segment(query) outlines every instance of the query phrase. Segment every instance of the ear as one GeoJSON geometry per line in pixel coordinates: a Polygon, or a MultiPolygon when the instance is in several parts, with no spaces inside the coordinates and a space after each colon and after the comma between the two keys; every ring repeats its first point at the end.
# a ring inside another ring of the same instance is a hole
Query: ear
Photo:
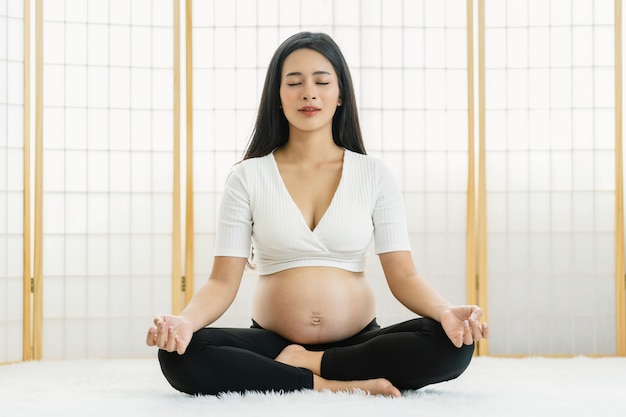
{"type": "Polygon", "coordinates": [[[341,98],[339,98],[338,101],[337,106],[341,106],[343,103],[341,98]]]}

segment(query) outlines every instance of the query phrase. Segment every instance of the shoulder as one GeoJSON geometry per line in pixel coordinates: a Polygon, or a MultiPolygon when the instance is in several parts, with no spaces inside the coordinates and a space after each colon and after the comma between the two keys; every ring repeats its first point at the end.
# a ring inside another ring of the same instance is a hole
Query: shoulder
{"type": "Polygon", "coordinates": [[[391,171],[381,159],[375,156],[357,153],[346,149],[345,152],[345,156],[348,161],[348,165],[355,175],[366,175],[374,177],[378,181],[392,177],[391,171]]]}
{"type": "Polygon", "coordinates": [[[243,160],[233,165],[233,170],[250,171],[259,170],[270,165],[273,157],[272,153],[261,157],[255,157],[243,160]]]}
{"type": "Polygon", "coordinates": [[[232,178],[237,178],[241,179],[246,178],[253,178],[257,175],[262,174],[263,172],[271,167],[271,162],[272,154],[261,157],[256,157],[243,160],[234,164],[231,168],[227,176],[227,182],[232,178]]]}
{"type": "Polygon", "coordinates": [[[376,168],[382,161],[375,157],[370,155],[362,154],[346,149],[345,150],[344,156],[349,165],[356,168],[372,170],[376,168]]]}
{"type": "Polygon", "coordinates": [[[246,195],[249,197],[255,193],[259,186],[260,179],[267,177],[268,167],[268,156],[245,159],[237,163],[232,166],[226,176],[224,184],[224,190],[229,193],[237,193],[241,195],[246,195]]]}

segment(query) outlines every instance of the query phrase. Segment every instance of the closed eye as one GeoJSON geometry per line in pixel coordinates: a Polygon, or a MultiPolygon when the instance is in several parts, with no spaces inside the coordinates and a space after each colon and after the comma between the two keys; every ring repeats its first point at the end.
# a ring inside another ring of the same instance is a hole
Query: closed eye
{"type": "MultiPolygon", "coordinates": [[[[287,85],[291,87],[300,85],[303,83],[287,83],[287,85]]],[[[327,82],[318,82],[315,84],[320,85],[328,85],[331,83],[327,82]]]]}

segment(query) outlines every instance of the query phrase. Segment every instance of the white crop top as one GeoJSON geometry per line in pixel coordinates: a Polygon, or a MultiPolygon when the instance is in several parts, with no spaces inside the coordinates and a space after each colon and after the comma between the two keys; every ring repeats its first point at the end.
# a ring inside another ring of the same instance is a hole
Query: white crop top
{"type": "Polygon", "coordinates": [[[369,245],[373,236],[376,254],[410,250],[404,205],[401,193],[388,169],[379,159],[345,150],[341,179],[329,207],[312,232],[285,186],[272,153],[263,157],[247,159],[234,166],[228,176],[219,212],[215,252],[215,256],[250,257],[252,247],[257,270],[260,275],[272,274],[290,268],[306,266],[324,266],[335,267],[355,272],[363,272],[366,266],[369,245]]]}

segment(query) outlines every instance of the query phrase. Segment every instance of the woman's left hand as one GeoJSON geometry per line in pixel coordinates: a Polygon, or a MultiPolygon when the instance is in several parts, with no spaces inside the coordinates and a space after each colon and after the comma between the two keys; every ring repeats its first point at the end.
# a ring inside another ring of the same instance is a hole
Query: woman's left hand
{"type": "Polygon", "coordinates": [[[441,313],[440,321],[444,330],[454,345],[459,349],[463,344],[470,345],[478,340],[489,337],[489,329],[486,323],[480,323],[480,318],[483,314],[482,310],[477,306],[473,305],[452,306],[441,313]]]}

